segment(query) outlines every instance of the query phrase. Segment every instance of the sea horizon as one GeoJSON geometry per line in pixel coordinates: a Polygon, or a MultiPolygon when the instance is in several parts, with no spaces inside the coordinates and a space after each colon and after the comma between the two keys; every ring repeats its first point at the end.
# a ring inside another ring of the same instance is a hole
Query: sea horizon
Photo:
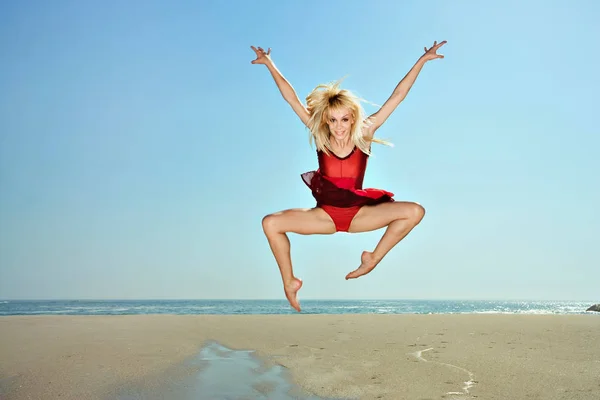
{"type": "MultiPolygon", "coordinates": [[[[4,298],[0,297],[0,302],[5,301],[281,301],[285,301],[284,297],[256,298],[245,298],[193,297],[146,297],[134,297],[130,298],[124,297],[45,297],[36,298],[34,297],[20,298],[4,298]]],[[[303,298],[304,301],[537,301],[541,302],[554,301],[577,302],[594,302],[598,303],[600,300],[600,295],[598,299],[580,299],[558,298],[520,298],[516,297],[498,298],[493,297],[487,298],[470,298],[450,297],[446,298],[442,297],[438,298],[417,297],[377,298],[320,298],[316,297],[312,298],[303,298]]]]}
{"type": "MultiPolygon", "coordinates": [[[[132,315],[155,314],[188,315],[207,315],[296,314],[285,299],[47,299],[43,300],[33,299],[23,299],[17,300],[5,299],[0,301],[0,316],[33,315],[132,315]]],[[[463,300],[449,299],[316,299],[301,299],[302,314],[531,314],[535,315],[552,314],[589,314],[587,308],[599,302],[574,300],[505,300],[467,299],[463,300]]]]}

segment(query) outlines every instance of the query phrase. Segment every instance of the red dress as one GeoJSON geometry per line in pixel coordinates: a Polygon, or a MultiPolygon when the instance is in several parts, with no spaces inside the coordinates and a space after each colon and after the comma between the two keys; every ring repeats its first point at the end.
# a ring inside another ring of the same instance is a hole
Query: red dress
{"type": "Polygon", "coordinates": [[[348,156],[341,158],[330,152],[330,156],[317,150],[319,166],[319,170],[307,172],[301,175],[302,179],[311,190],[313,195],[317,202],[317,206],[325,210],[331,217],[338,231],[347,232],[354,217],[360,208],[365,205],[373,205],[393,201],[393,193],[384,190],[371,188],[362,188],[368,157],[365,153],[355,147],[348,156]]]}

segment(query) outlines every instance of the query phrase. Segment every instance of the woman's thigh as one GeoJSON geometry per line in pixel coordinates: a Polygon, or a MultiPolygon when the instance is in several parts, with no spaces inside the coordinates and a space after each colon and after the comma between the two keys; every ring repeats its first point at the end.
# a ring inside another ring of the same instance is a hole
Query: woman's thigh
{"type": "Polygon", "coordinates": [[[398,202],[389,202],[371,206],[365,206],[360,209],[352,221],[349,230],[352,233],[366,232],[376,230],[385,227],[395,220],[404,219],[411,219],[418,223],[423,218],[425,211],[423,207],[417,203],[411,202],[398,202]]]}
{"type": "Polygon", "coordinates": [[[300,234],[330,234],[335,233],[336,229],[331,217],[322,209],[317,207],[315,208],[301,208],[285,210],[268,215],[263,218],[263,228],[266,233],[271,232],[281,233],[290,232],[300,234]]]}

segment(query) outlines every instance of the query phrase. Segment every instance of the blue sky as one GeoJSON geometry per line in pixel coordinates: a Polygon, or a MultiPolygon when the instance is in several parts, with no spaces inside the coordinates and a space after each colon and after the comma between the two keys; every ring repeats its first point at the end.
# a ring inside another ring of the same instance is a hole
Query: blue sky
{"type": "Polygon", "coordinates": [[[206,1],[57,1],[2,2],[0,13],[0,299],[81,298],[284,298],[279,272],[262,231],[262,216],[282,209],[314,206],[314,201],[299,174],[317,168],[315,150],[309,146],[307,131],[280,95],[265,66],[249,64],[254,57],[249,45],[272,47],[272,58],[303,99],[318,84],[346,77],[343,86],[380,105],[432,41],[448,40],[441,52],[447,57],[427,64],[407,98],[377,133],[396,147],[375,146],[364,185],[394,191],[396,199],[420,202],[428,211],[422,223],[388,255],[371,275],[349,282],[343,277],[358,265],[362,250],[372,250],[384,231],[356,235],[308,236],[290,235],[295,272],[305,283],[299,298],[555,299],[598,300],[600,199],[597,114],[600,56],[595,49],[600,5],[593,1],[460,1],[228,2],[206,1]]]}

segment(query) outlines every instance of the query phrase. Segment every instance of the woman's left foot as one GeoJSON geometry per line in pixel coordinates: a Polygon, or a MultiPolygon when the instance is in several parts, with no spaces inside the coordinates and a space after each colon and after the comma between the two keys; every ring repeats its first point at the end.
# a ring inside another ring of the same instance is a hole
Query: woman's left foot
{"type": "Polygon", "coordinates": [[[345,280],[354,279],[369,273],[376,267],[377,263],[374,256],[372,252],[364,251],[361,256],[361,265],[355,270],[346,275],[345,280]]]}
{"type": "Polygon", "coordinates": [[[300,305],[297,299],[297,293],[301,288],[303,283],[302,280],[294,277],[292,281],[287,284],[284,284],[284,289],[286,297],[291,305],[296,311],[300,312],[301,310],[300,305]]]}

